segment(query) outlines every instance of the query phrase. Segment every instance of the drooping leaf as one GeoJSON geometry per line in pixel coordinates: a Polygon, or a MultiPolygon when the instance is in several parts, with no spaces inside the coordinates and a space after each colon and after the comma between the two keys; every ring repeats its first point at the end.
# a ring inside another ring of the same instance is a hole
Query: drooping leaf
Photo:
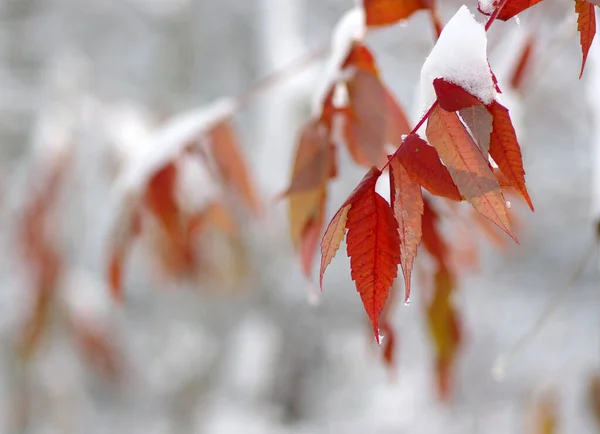
{"type": "Polygon", "coordinates": [[[347,83],[349,104],[346,113],[347,113],[344,132],[346,141],[349,151],[356,163],[368,167],[373,165],[378,166],[385,164],[386,158],[385,145],[387,122],[386,90],[379,78],[369,71],[362,69],[357,69],[347,83]]]}
{"type": "Polygon", "coordinates": [[[446,167],[441,162],[437,151],[424,140],[420,138],[417,134],[411,134],[404,139],[403,143],[399,149],[396,157],[401,163],[413,181],[421,185],[432,194],[457,201],[461,201],[462,197],[450,175],[446,167]]]}
{"type": "Polygon", "coordinates": [[[441,108],[449,112],[458,111],[462,109],[476,105],[480,105],[482,103],[476,97],[458,85],[447,81],[442,78],[436,78],[433,82],[433,86],[435,91],[438,103],[441,108]]]}
{"type": "Polygon", "coordinates": [[[222,121],[213,126],[209,132],[212,154],[221,176],[226,186],[236,193],[250,211],[257,215],[261,212],[261,206],[243,156],[238,143],[239,142],[232,125],[230,121],[222,121]]]}
{"type": "Polygon", "coordinates": [[[556,434],[558,425],[558,414],[556,397],[552,394],[546,393],[535,403],[534,411],[532,415],[531,434],[556,434]]]}
{"type": "Polygon", "coordinates": [[[331,177],[333,161],[333,149],[328,137],[327,127],[320,122],[314,120],[307,123],[301,130],[298,147],[295,159],[291,183],[285,194],[288,195],[293,193],[308,192],[322,187],[327,180],[331,177]]]}
{"type": "Polygon", "coordinates": [[[313,262],[316,250],[319,243],[321,232],[324,224],[325,210],[325,195],[323,195],[318,210],[306,224],[302,236],[299,249],[302,268],[305,276],[310,277],[313,262]]]}
{"type": "Polygon", "coordinates": [[[347,250],[351,265],[351,276],[354,281],[372,325],[375,337],[379,344],[379,317],[387,299],[389,289],[397,275],[397,269],[400,262],[400,253],[398,227],[393,211],[385,199],[375,192],[375,184],[381,173],[378,169],[372,168],[361,184],[349,210],[347,216],[346,226],[348,230],[347,239],[347,250]]]}
{"type": "Polygon", "coordinates": [[[429,329],[433,339],[436,352],[437,366],[438,391],[443,399],[448,399],[451,391],[451,377],[457,352],[461,342],[461,335],[458,317],[452,298],[452,294],[454,290],[454,282],[449,270],[442,268],[437,271],[435,278],[435,284],[434,295],[427,309],[427,317],[429,329]]]}
{"type": "Polygon", "coordinates": [[[420,185],[414,181],[412,179],[398,158],[393,158],[390,163],[390,199],[399,228],[401,264],[405,282],[405,301],[409,301],[410,293],[411,274],[418,247],[421,241],[422,231],[423,198],[420,185]]]}
{"type": "Polygon", "coordinates": [[[436,107],[429,118],[427,128],[427,137],[437,151],[462,195],[481,213],[496,224],[515,240],[515,236],[510,229],[505,203],[500,187],[487,161],[456,114],[436,107]]]}
{"type": "Polygon", "coordinates": [[[534,42],[534,38],[531,33],[527,38],[526,42],[523,46],[519,59],[512,73],[510,80],[510,84],[512,88],[518,91],[522,90],[523,83],[525,79],[530,68],[532,57],[534,42]]]}
{"type": "Polygon", "coordinates": [[[514,128],[511,121],[508,109],[496,101],[486,107],[492,116],[492,132],[490,138],[490,146],[489,153],[510,183],[525,200],[533,212],[533,205],[527,191],[525,184],[525,173],[523,166],[521,151],[519,146],[514,128]]]}
{"type": "Polygon", "coordinates": [[[458,111],[460,116],[468,128],[480,149],[483,154],[487,155],[489,151],[491,133],[492,131],[492,117],[484,105],[475,105],[458,111]]]}
{"type": "Polygon", "coordinates": [[[366,22],[367,26],[384,26],[393,24],[401,20],[409,18],[416,11],[428,8],[428,1],[418,0],[363,0],[366,17],[366,22]]]}
{"type": "Polygon", "coordinates": [[[323,277],[326,269],[337,252],[346,232],[346,225],[348,212],[352,204],[345,202],[342,206],[336,213],[330,222],[323,236],[321,243],[321,257],[320,280],[321,290],[323,286],[323,277]]]}
{"type": "Polygon", "coordinates": [[[332,166],[334,166],[333,149],[329,141],[327,127],[320,122],[314,120],[307,123],[301,130],[297,148],[290,186],[285,193],[289,196],[289,214],[291,238],[294,245],[299,249],[308,225],[319,220],[326,195],[326,184],[332,173],[332,166]]]}
{"type": "Polygon", "coordinates": [[[575,0],[575,11],[578,15],[577,21],[578,25],[578,30],[580,34],[580,43],[582,50],[582,64],[579,78],[582,77],[589,50],[592,44],[596,31],[596,20],[594,4],[587,0],[575,0]]]}

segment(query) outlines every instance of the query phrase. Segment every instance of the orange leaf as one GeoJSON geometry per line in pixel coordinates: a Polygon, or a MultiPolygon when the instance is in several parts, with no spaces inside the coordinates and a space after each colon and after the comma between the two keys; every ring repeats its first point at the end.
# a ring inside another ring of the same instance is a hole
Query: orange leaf
{"type": "Polygon", "coordinates": [[[391,208],[385,199],[375,192],[375,184],[381,173],[378,169],[372,168],[357,188],[349,210],[348,210],[346,226],[348,230],[347,239],[347,250],[351,265],[351,276],[354,281],[372,325],[375,337],[379,344],[379,317],[387,299],[389,289],[397,275],[397,268],[400,261],[400,242],[397,223],[391,208]]]}
{"type": "Polygon", "coordinates": [[[590,380],[588,387],[588,396],[590,409],[594,417],[597,427],[600,431],[600,375],[597,373],[595,373],[590,380]]]}
{"type": "Polygon", "coordinates": [[[323,236],[321,243],[321,257],[320,280],[321,290],[323,286],[323,277],[326,269],[337,252],[346,232],[346,225],[348,213],[351,205],[347,200],[336,213],[330,222],[323,236]]]}
{"type": "Polygon", "coordinates": [[[427,128],[427,136],[430,142],[434,145],[442,160],[446,165],[453,180],[464,197],[481,213],[496,224],[516,241],[516,236],[511,232],[504,200],[500,187],[487,161],[456,114],[436,107],[429,118],[427,128]]]}
{"type": "Polygon", "coordinates": [[[417,254],[417,248],[421,241],[422,229],[423,199],[420,185],[413,181],[401,163],[399,159],[393,158],[390,163],[390,188],[391,202],[399,229],[401,264],[405,282],[405,301],[409,301],[411,276],[414,260],[417,254]]]}
{"type": "Polygon", "coordinates": [[[523,168],[522,156],[514,128],[511,121],[508,109],[507,109],[495,100],[487,107],[493,119],[492,124],[493,129],[490,138],[490,147],[489,151],[491,156],[510,183],[515,188],[528,204],[532,211],[534,210],[533,206],[525,185],[525,172],[523,168]]]}
{"type": "Polygon", "coordinates": [[[405,138],[397,153],[397,158],[402,164],[413,181],[419,184],[429,191],[431,194],[457,201],[461,201],[462,197],[450,175],[446,167],[441,162],[437,151],[425,141],[416,134],[411,134],[405,138]]]}
{"type": "Polygon", "coordinates": [[[376,65],[374,56],[371,52],[365,45],[358,42],[354,42],[342,66],[342,69],[353,67],[367,71],[379,78],[379,73],[376,65]]]}
{"type": "Polygon", "coordinates": [[[426,1],[420,0],[363,0],[367,26],[384,26],[393,24],[401,20],[409,18],[415,12],[419,10],[428,8],[426,1]]]}
{"type": "Polygon", "coordinates": [[[455,360],[456,354],[462,340],[457,313],[452,300],[452,293],[454,289],[454,283],[452,277],[447,269],[442,268],[437,271],[435,278],[435,290],[433,298],[427,309],[427,317],[429,329],[433,339],[436,351],[438,385],[438,389],[442,398],[445,399],[449,398],[451,373],[455,360]]]}
{"type": "Polygon", "coordinates": [[[290,186],[286,191],[286,195],[293,193],[305,192],[320,188],[331,177],[333,161],[333,149],[328,137],[328,131],[326,126],[322,123],[318,121],[310,121],[301,130],[290,186]]]}
{"type": "Polygon", "coordinates": [[[490,143],[490,138],[492,130],[492,117],[484,105],[475,105],[474,106],[465,108],[459,111],[459,115],[469,129],[478,146],[484,155],[488,155],[490,143]]]}
{"type": "Polygon", "coordinates": [[[303,271],[306,277],[310,277],[315,252],[318,246],[322,228],[324,223],[325,211],[325,195],[323,195],[318,210],[306,224],[302,236],[299,247],[300,253],[300,258],[303,271]]]}
{"type": "Polygon", "coordinates": [[[295,159],[291,184],[286,193],[289,197],[289,208],[290,228],[293,244],[300,253],[301,261],[305,275],[309,277],[313,258],[324,221],[326,191],[326,184],[329,178],[335,175],[334,150],[328,138],[328,131],[326,125],[317,120],[306,123],[301,132],[295,159]]]}
{"type": "Polygon", "coordinates": [[[368,167],[373,165],[380,166],[386,163],[386,153],[384,148],[386,136],[387,120],[386,90],[377,76],[367,70],[357,69],[347,83],[349,105],[346,111],[346,119],[344,132],[346,141],[349,151],[356,163],[368,167]]]}
{"type": "Polygon", "coordinates": [[[256,215],[260,214],[261,207],[242,154],[239,148],[238,141],[231,123],[227,121],[223,121],[214,126],[209,133],[212,153],[217,166],[223,179],[227,186],[237,193],[248,208],[251,211],[256,215]]]}
{"type": "Polygon", "coordinates": [[[450,112],[456,111],[476,105],[480,105],[482,103],[478,99],[463,88],[456,84],[447,81],[442,78],[435,78],[433,84],[439,106],[443,109],[450,112]]]}
{"type": "Polygon", "coordinates": [[[596,30],[596,21],[594,4],[586,0],[575,0],[575,10],[578,15],[577,24],[578,22],[578,30],[580,33],[580,44],[582,48],[583,59],[579,78],[582,77],[589,50],[595,36],[596,30]]]}

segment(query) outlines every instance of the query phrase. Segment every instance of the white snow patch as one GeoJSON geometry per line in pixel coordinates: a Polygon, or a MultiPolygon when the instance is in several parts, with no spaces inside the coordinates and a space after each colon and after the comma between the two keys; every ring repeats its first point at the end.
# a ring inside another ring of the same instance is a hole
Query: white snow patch
{"type": "Polygon", "coordinates": [[[327,63],[322,79],[318,84],[313,103],[313,115],[318,117],[321,113],[323,104],[329,91],[334,84],[342,79],[342,65],[351,49],[353,42],[363,40],[366,33],[365,16],[364,9],[360,6],[356,6],[344,14],[338,22],[332,34],[331,47],[331,54],[327,63]]]}
{"type": "Polygon", "coordinates": [[[160,168],[179,154],[192,140],[196,139],[217,123],[232,115],[235,109],[235,100],[224,98],[213,103],[207,107],[177,115],[156,131],[142,147],[142,151],[137,159],[133,160],[125,169],[117,182],[117,191],[123,194],[137,193],[145,184],[150,176],[160,168]]]}
{"type": "Polygon", "coordinates": [[[422,110],[426,111],[436,99],[433,83],[434,79],[441,78],[462,87],[475,96],[485,104],[491,103],[496,96],[496,92],[487,58],[487,37],[483,25],[477,22],[466,6],[462,6],[444,28],[435,46],[423,65],[421,72],[421,94],[420,98],[422,110]]]}
{"type": "Polygon", "coordinates": [[[479,0],[478,5],[479,3],[479,9],[484,13],[490,15],[493,13],[496,8],[497,0],[479,0]]]}

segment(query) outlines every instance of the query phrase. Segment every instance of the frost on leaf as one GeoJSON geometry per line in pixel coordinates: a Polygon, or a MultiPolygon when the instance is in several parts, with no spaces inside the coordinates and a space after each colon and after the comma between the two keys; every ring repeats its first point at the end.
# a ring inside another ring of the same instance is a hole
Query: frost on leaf
{"type": "Polygon", "coordinates": [[[414,260],[417,254],[417,249],[421,241],[422,229],[423,199],[420,185],[412,179],[404,167],[400,160],[396,157],[391,160],[390,167],[390,183],[391,203],[399,228],[401,262],[405,283],[405,301],[409,300],[410,295],[411,281],[411,276],[414,260]]]}
{"type": "Polygon", "coordinates": [[[366,17],[366,22],[367,26],[384,26],[393,24],[401,20],[407,19],[415,12],[419,10],[431,8],[432,0],[363,0],[366,17]]]}
{"type": "Polygon", "coordinates": [[[595,36],[596,30],[596,20],[594,4],[587,0],[575,0],[575,10],[578,15],[577,21],[578,27],[577,27],[580,34],[580,43],[582,50],[582,64],[579,78],[582,77],[589,50],[595,36]]]}
{"type": "Polygon", "coordinates": [[[491,103],[495,98],[497,91],[487,59],[487,37],[483,26],[475,20],[466,6],[462,6],[446,25],[433,49],[423,65],[421,72],[421,103],[426,110],[435,100],[435,95],[433,83],[436,78],[443,78],[446,82],[456,84],[485,104],[491,103]]]}
{"type": "Polygon", "coordinates": [[[429,141],[436,149],[462,195],[482,214],[496,224],[515,240],[516,239],[510,228],[504,199],[499,185],[486,159],[477,146],[456,114],[437,107],[430,116],[427,127],[427,136],[429,141]]]}

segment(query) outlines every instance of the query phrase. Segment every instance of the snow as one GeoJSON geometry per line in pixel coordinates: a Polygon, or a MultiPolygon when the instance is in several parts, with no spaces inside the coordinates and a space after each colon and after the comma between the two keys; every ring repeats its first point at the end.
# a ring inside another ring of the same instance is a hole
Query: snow
{"type": "Polygon", "coordinates": [[[313,115],[318,117],[321,113],[323,103],[331,87],[343,77],[341,67],[352,46],[353,42],[362,40],[366,34],[365,15],[363,8],[360,6],[356,6],[344,14],[338,22],[332,34],[331,47],[331,53],[321,81],[318,85],[313,102],[313,115]]]}
{"type": "Polygon", "coordinates": [[[496,8],[495,4],[497,3],[497,0],[479,0],[479,8],[482,12],[486,14],[491,15],[496,8]]]}
{"type": "Polygon", "coordinates": [[[491,103],[497,95],[487,59],[487,37],[483,25],[477,22],[466,6],[462,6],[459,10],[447,24],[441,34],[439,39],[423,65],[421,72],[421,106],[424,113],[436,99],[433,85],[434,78],[443,78],[450,82],[461,86],[475,96],[485,104],[491,103]]]}
{"type": "Polygon", "coordinates": [[[174,117],[161,128],[156,131],[142,147],[141,155],[130,163],[120,178],[117,182],[117,190],[125,194],[139,191],[151,175],[162,166],[177,156],[188,144],[217,123],[232,115],[236,107],[234,99],[224,98],[216,101],[207,107],[180,114],[174,117]]]}

